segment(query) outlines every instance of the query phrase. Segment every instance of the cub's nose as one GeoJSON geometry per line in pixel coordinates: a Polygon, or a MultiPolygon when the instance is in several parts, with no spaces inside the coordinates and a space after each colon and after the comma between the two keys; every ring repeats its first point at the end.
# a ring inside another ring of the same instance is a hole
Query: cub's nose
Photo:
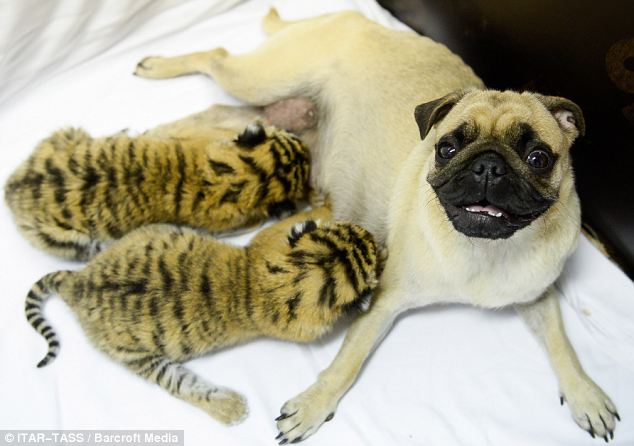
{"type": "Polygon", "coordinates": [[[495,152],[485,152],[485,153],[478,155],[473,161],[470,167],[477,181],[484,181],[488,179],[491,180],[501,177],[507,174],[507,164],[502,156],[495,152]]]}

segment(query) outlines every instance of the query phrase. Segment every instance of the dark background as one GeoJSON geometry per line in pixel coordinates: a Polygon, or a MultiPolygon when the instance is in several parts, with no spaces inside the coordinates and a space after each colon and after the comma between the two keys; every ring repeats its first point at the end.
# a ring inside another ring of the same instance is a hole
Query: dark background
{"type": "Polygon", "coordinates": [[[583,221],[593,228],[612,256],[630,277],[634,279],[634,0],[578,1],[516,0],[378,0],[386,9],[418,32],[445,44],[468,63],[490,88],[538,91],[545,94],[567,97],[580,105],[586,118],[587,134],[576,142],[572,149],[578,191],[582,202],[583,221]]]}

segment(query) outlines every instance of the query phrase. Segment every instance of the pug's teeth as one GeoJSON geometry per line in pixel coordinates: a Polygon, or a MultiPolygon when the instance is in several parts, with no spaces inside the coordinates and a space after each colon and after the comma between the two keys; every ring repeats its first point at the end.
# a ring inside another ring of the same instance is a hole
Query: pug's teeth
{"type": "Polygon", "coordinates": [[[490,216],[492,216],[498,218],[503,216],[503,212],[499,211],[495,211],[490,209],[487,209],[481,206],[477,205],[472,205],[474,206],[468,206],[465,208],[468,212],[475,213],[485,213],[490,216]]]}

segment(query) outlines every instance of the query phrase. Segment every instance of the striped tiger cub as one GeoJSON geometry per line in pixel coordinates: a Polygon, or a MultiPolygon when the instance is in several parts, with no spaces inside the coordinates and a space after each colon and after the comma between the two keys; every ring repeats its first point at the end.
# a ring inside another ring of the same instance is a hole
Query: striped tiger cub
{"type": "Polygon", "coordinates": [[[61,271],[46,275],[33,286],[26,299],[25,308],[28,321],[48,342],[48,353],[37,367],[42,367],[55,358],[60,346],[58,338],[42,313],[43,303],[51,293],[58,293],[76,314],[87,335],[98,348],[142,377],[157,384],[176,397],[189,402],[226,425],[242,421],[247,412],[246,400],[234,391],[209,383],[186,368],[182,362],[216,349],[264,336],[293,341],[311,341],[325,334],[340,317],[367,310],[373,289],[377,286],[377,248],[371,234],[359,226],[348,223],[321,223],[313,219],[327,215],[327,211],[322,208],[303,215],[298,214],[274,224],[257,234],[250,245],[243,248],[229,245],[192,229],[166,225],[150,225],[131,232],[94,257],[83,270],[77,272],[61,271]]]}
{"type": "Polygon", "coordinates": [[[83,130],[70,128],[58,131],[40,143],[30,158],[13,173],[5,187],[5,198],[22,233],[35,245],[51,253],[70,259],[87,260],[102,248],[103,243],[118,239],[128,232],[145,224],[160,223],[180,224],[206,229],[213,232],[236,228],[293,210],[295,202],[305,199],[308,191],[309,152],[295,136],[284,131],[254,123],[238,135],[233,130],[192,128],[190,132],[173,133],[177,137],[148,133],[133,138],[122,132],[110,137],[94,139],[83,130]]]}

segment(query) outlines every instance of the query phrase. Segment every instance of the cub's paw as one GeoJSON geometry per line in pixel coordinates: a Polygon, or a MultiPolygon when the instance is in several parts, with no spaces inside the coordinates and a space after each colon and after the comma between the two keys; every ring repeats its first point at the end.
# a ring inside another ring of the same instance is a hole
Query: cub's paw
{"type": "Polygon", "coordinates": [[[208,398],[207,412],[214,418],[224,424],[229,426],[241,423],[248,416],[248,407],[246,399],[239,393],[229,390],[224,389],[205,397],[208,398]]]}
{"type": "Polygon", "coordinates": [[[337,401],[330,399],[322,389],[314,385],[294,398],[285,403],[281,410],[281,415],[276,419],[279,432],[276,438],[280,445],[288,443],[297,443],[307,438],[318,430],[323,423],[331,420],[334,416],[337,404],[337,401]]]}
{"type": "Polygon", "coordinates": [[[614,437],[614,432],[616,420],[620,421],[620,417],[615,406],[609,397],[588,377],[583,377],[578,380],[573,385],[569,385],[567,390],[562,392],[561,400],[561,404],[568,403],[573,418],[580,427],[588,432],[594,439],[596,435],[607,442],[614,437]]]}

